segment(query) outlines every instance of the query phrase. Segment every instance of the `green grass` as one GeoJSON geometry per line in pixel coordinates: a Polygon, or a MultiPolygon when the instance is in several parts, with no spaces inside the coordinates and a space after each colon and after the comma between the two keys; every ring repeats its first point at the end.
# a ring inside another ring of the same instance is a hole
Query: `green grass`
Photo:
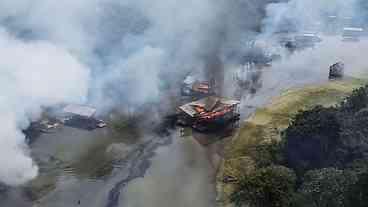
{"type": "Polygon", "coordinates": [[[346,81],[335,81],[319,86],[310,86],[293,90],[286,91],[276,98],[271,101],[270,104],[263,108],[257,109],[254,115],[249,118],[239,131],[238,136],[234,140],[228,149],[228,157],[233,158],[239,156],[243,156],[247,155],[247,147],[255,145],[273,139],[279,139],[279,132],[286,128],[288,126],[291,119],[298,111],[305,110],[317,105],[331,106],[340,103],[346,96],[350,94],[353,89],[362,86],[364,82],[356,79],[346,81]]]}
{"type": "MultiPolygon", "coordinates": [[[[332,106],[338,104],[355,89],[364,85],[366,81],[359,79],[350,79],[342,81],[333,81],[322,85],[305,87],[286,91],[276,98],[271,101],[266,107],[258,109],[242,126],[239,131],[237,136],[226,147],[224,161],[219,174],[221,179],[227,176],[236,177],[241,175],[243,169],[251,169],[256,166],[244,166],[244,160],[248,160],[246,165],[254,165],[252,149],[256,146],[263,143],[267,143],[273,140],[281,140],[280,132],[287,128],[293,116],[299,111],[309,109],[317,105],[332,106]]],[[[227,195],[231,194],[234,184],[221,183],[221,192],[226,201],[227,195]]]]}

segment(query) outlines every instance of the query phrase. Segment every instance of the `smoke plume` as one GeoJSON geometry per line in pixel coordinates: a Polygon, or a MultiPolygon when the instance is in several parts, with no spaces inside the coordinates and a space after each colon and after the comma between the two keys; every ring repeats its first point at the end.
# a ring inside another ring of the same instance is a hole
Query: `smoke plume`
{"type": "Polygon", "coordinates": [[[26,42],[16,39],[7,33],[4,29],[0,29],[0,52],[1,58],[0,62],[1,74],[0,80],[1,84],[0,93],[0,112],[1,116],[0,145],[1,156],[0,161],[0,181],[10,185],[14,185],[21,184],[33,178],[37,175],[37,168],[29,156],[27,148],[24,142],[24,136],[20,131],[26,128],[31,120],[37,118],[41,112],[41,107],[64,102],[79,102],[84,100],[88,89],[88,79],[89,73],[87,68],[79,63],[69,52],[64,49],[42,41],[32,42],[26,42]]]}
{"type": "MultiPolygon", "coordinates": [[[[0,151],[2,152],[0,160],[0,181],[12,185],[21,184],[37,176],[37,168],[29,156],[29,150],[25,144],[22,130],[28,127],[30,122],[39,118],[43,106],[50,106],[61,102],[86,103],[97,107],[99,111],[107,111],[112,108],[130,105],[135,107],[150,102],[159,102],[162,85],[173,83],[186,73],[193,70],[203,71],[207,75],[221,76],[227,72],[226,65],[239,64],[244,54],[255,37],[271,40],[273,34],[281,30],[292,31],[301,31],[327,24],[326,15],[334,15],[349,16],[361,24],[366,16],[359,5],[364,3],[359,0],[327,0],[315,2],[292,0],[288,2],[267,4],[272,0],[190,0],[186,1],[170,0],[121,0],[67,0],[60,2],[49,0],[1,0],[0,5],[0,68],[1,92],[0,113],[3,125],[0,130],[0,151]]],[[[320,58],[330,56],[330,52],[337,49],[330,40],[325,44],[327,48],[316,53],[312,52],[300,53],[290,57],[295,61],[287,68],[299,67],[304,62],[314,61],[314,54],[321,54],[320,58]],[[309,60],[303,57],[313,57],[309,60]]],[[[352,56],[350,52],[339,55],[350,61],[352,56]],[[350,53],[350,58],[344,55],[350,53]]],[[[290,59],[286,59],[278,65],[285,64],[290,59]]],[[[331,58],[321,61],[330,63],[331,58]]]]}
{"type": "MultiPolygon", "coordinates": [[[[147,0],[128,0],[124,1],[108,0],[83,0],[79,1],[69,0],[56,3],[50,0],[2,0],[0,4],[0,47],[1,94],[0,113],[3,124],[0,131],[1,152],[0,165],[0,181],[10,185],[21,184],[37,176],[37,167],[29,156],[29,150],[24,142],[22,130],[28,127],[30,122],[38,119],[43,107],[65,102],[84,103],[96,106],[101,112],[128,104],[135,107],[153,101],[160,101],[160,86],[164,83],[175,82],[176,78],[192,70],[203,70],[207,67],[222,69],[223,60],[232,52],[241,47],[234,38],[241,39],[248,35],[239,32],[248,30],[247,22],[253,22],[253,20],[239,20],[248,6],[247,1],[235,1],[230,4],[226,1],[200,0],[179,1],[173,0],[163,0],[154,2],[147,0]]],[[[210,68],[207,73],[212,73],[210,68]]]]}
{"type": "Polygon", "coordinates": [[[279,77],[275,76],[274,78],[284,82],[293,81],[298,82],[306,82],[326,80],[328,76],[328,69],[330,65],[339,61],[343,61],[346,66],[347,74],[358,76],[368,70],[368,64],[360,51],[364,51],[368,46],[366,35],[364,33],[359,42],[348,42],[342,41],[343,27],[360,27],[367,29],[367,22],[363,20],[366,18],[367,11],[363,10],[365,3],[359,0],[335,0],[331,1],[327,0],[319,1],[295,0],[291,0],[286,2],[272,3],[266,6],[266,16],[262,22],[262,33],[258,36],[258,40],[267,42],[269,47],[275,47],[280,36],[287,35],[303,34],[305,32],[310,32],[315,33],[322,38],[322,42],[317,44],[313,47],[302,50],[291,54],[284,49],[279,48],[278,52],[283,55],[283,59],[274,63],[272,69],[275,74],[282,72],[287,76],[279,77]]]}

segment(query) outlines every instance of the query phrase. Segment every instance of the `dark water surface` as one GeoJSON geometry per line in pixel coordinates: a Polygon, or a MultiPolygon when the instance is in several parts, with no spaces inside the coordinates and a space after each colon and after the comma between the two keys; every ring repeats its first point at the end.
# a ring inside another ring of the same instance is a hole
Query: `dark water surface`
{"type": "MultiPolygon", "coordinates": [[[[53,133],[44,134],[32,143],[31,147],[32,155],[40,167],[40,174],[36,179],[24,186],[10,189],[0,194],[0,207],[71,207],[75,206],[88,207],[166,207],[172,206],[183,207],[190,206],[211,207],[215,205],[215,181],[214,177],[220,159],[221,149],[221,141],[206,147],[190,134],[185,137],[179,136],[178,130],[173,130],[170,136],[147,135],[141,137],[134,133],[122,131],[117,133],[108,128],[88,131],[67,127],[61,127],[53,133]]],[[[255,95],[243,95],[241,108],[242,120],[246,119],[256,108],[262,106],[268,102],[270,98],[279,94],[281,90],[297,85],[302,85],[308,82],[321,82],[317,80],[299,81],[290,77],[290,73],[281,73],[277,74],[266,71],[262,76],[266,83],[255,95]]]]}

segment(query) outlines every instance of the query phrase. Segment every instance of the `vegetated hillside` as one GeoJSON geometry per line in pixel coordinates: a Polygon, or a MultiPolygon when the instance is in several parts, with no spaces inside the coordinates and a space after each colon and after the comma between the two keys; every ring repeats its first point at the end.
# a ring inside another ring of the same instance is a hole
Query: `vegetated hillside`
{"type": "Polygon", "coordinates": [[[366,189],[368,182],[368,86],[362,86],[362,81],[356,80],[331,82],[322,86],[307,87],[299,90],[289,91],[271,103],[268,107],[258,110],[242,127],[237,138],[228,146],[224,163],[218,177],[218,190],[224,205],[232,202],[239,206],[246,205],[260,207],[314,206],[318,207],[323,206],[364,206],[368,204],[368,194],[366,189]]]}

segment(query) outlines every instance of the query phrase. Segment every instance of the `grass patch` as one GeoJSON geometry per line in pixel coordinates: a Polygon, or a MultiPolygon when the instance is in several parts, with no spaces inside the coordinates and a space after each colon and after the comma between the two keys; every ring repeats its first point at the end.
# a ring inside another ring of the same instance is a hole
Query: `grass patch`
{"type": "MultiPolygon", "coordinates": [[[[303,110],[310,109],[316,105],[331,106],[338,104],[356,88],[363,86],[367,82],[361,79],[351,79],[340,81],[332,81],[322,85],[305,87],[286,91],[276,98],[271,101],[266,107],[258,109],[243,125],[239,131],[238,135],[226,146],[225,157],[220,174],[221,178],[230,177],[234,177],[241,176],[243,169],[251,169],[255,168],[254,148],[264,143],[269,143],[273,140],[280,140],[280,133],[287,128],[292,118],[298,111],[303,110]]],[[[234,188],[234,184],[221,183],[222,199],[226,201],[234,188]]]]}

